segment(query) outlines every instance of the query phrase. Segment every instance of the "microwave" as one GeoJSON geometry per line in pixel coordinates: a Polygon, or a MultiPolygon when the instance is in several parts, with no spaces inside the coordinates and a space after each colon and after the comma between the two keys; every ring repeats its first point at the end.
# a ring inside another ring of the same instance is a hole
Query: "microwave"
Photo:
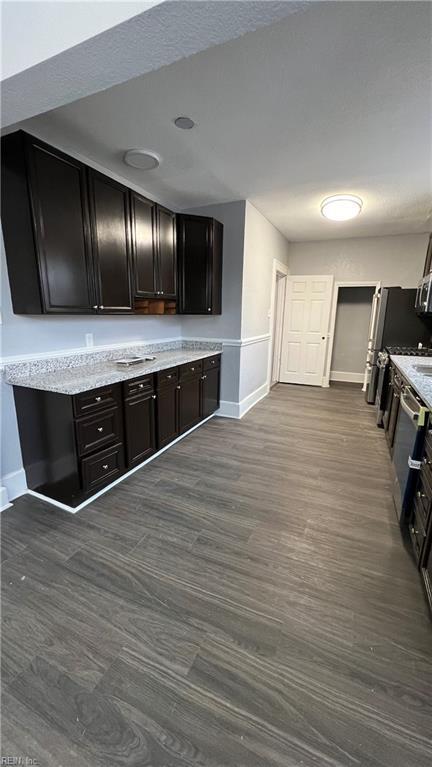
{"type": "Polygon", "coordinates": [[[430,273],[423,277],[418,286],[416,296],[415,305],[415,309],[418,314],[428,314],[432,313],[432,273],[430,273]]]}

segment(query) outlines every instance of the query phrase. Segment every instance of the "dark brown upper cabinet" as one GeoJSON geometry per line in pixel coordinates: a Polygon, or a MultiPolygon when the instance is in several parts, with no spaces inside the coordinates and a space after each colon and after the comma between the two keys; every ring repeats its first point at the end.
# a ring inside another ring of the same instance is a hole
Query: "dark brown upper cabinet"
{"type": "Polygon", "coordinates": [[[92,313],[95,298],[91,258],[91,246],[89,228],[86,169],[83,164],[22,131],[2,137],[2,223],[14,313],[30,314],[53,313],[92,313]]]}
{"type": "Polygon", "coordinates": [[[132,191],[131,192],[131,213],[134,291],[135,298],[142,298],[175,299],[177,291],[176,238],[176,218],[174,213],[132,191]]]}
{"type": "Polygon", "coordinates": [[[129,189],[110,178],[89,168],[90,215],[97,301],[93,308],[101,313],[127,313],[133,311],[131,284],[131,254],[129,189]]]}
{"type": "Polygon", "coordinates": [[[157,247],[158,295],[164,298],[175,298],[177,293],[177,268],[176,245],[176,215],[169,210],[159,205],[157,207],[157,225],[156,229],[157,235],[157,247]]]}
{"type": "Polygon", "coordinates": [[[221,314],[222,272],[222,259],[223,225],[214,219],[205,217],[181,214],[177,216],[177,235],[179,267],[179,312],[183,314],[221,314]]]}
{"type": "Polygon", "coordinates": [[[142,298],[156,297],[158,288],[156,225],[157,225],[156,204],[131,190],[131,215],[134,292],[135,297],[142,298]]]}

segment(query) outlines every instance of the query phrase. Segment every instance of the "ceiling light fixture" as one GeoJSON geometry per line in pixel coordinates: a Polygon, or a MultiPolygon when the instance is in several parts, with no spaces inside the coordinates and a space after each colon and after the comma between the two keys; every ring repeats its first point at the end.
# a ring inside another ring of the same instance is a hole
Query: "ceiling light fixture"
{"type": "Polygon", "coordinates": [[[195,122],[189,117],[185,116],[179,116],[174,120],[174,124],[179,128],[184,130],[188,130],[193,128],[195,126],[195,122]]]}
{"type": "Polygon", "coordinates": [[[161,159],[158,155],[143,149],[132,149],[125,152],[123,159],[126,165],[142,170],[152,170],[156,168],[160,165],[161,159]]]}
{"type": "Polygon", "coordinates": [[[324,199],[321,204],[321,214],[328,219],[335,221],[345,221],[356,217],[361,212],[363,203],[360,197],[352,195],[334,195],[324,199]]]}

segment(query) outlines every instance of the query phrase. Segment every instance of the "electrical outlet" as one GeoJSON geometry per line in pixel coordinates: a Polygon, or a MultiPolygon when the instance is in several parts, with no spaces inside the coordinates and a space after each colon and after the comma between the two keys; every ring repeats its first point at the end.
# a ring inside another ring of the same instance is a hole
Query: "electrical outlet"
{"type": "Polygon", "coordinates": [[[86,333],[85,336],[86,342],[86,346],[89,347],[93,347],[94,343],[94,338],[93,333],[86,333]]]}

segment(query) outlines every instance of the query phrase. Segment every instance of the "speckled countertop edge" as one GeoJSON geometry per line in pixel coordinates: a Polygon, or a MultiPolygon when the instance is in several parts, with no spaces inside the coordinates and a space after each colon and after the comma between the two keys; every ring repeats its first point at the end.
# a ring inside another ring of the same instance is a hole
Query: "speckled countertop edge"
{"type": "Polygon", "coordinates": [[[29,363],[15,363],[4,368],[4,378],[7,384],[71,395],[77,394],[111,384],[129,380],[211,356],[222,352],[222,344],[214,342],[198,342],[194,344],[187,342],[184,347],[175,345],[175,348],[163,349],[161,343],[157,349],[146,346],[133,345],[130,349],[114,350],[112,354],[104,352],[101,358],[94,354],[92,362],[88,363],[88,357],[84,358],[87,364],[77,364],[73,355],[66,360],[71,363],[61,369],[58,359],[35,360],[29,363]],[[118,368],[113,360],[122,358],[127,354],[156,355],[156,360],[124,368],[118,368]],[[49,365],[54,361],[54,369],[49,365]]]}
{"type": "Polygon", "coordinates": [[[426,376],[415,368],[418,364],[432,369],[432,357],[413,356],[401,355],[391,355],[390,358],[410,385],[414,388],[418,395],[424,402],[427,407],[432,409],[432,376],[426,376]]]}

